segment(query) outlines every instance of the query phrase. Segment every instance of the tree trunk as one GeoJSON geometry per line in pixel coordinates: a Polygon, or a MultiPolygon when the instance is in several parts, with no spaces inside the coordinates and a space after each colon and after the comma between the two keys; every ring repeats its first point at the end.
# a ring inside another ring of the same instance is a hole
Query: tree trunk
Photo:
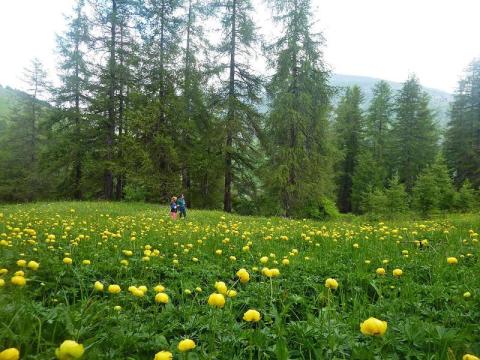
{"type": "Polygon", "coordinates": [[[231,34],[230,63],[229,91],[228,100],[228,110],[226,128],[225,170],[224,202],[224,211],[228,212],[232,212],[232,197],[231,193],[233,177],[232,163],[233,129],[232,130],[235,120],[235,61],[236,39],[236,0],[233,0],[231,34]]]}
{"type": "Polygon", "coordinates": [[[113,175],[112,170],[114,138],[115,134],[115,97],[116,75],[116,44],[117,0],[112,0],[111,29],[111,35],[109,67],[109,73],[110,79],[108,99],[108,121],[106,129],[107,131],[106,137],[107,155],[106,157],[107,163],[104,174],[104,195],[106,199],[111,200],[113,197],[113,175]]]}

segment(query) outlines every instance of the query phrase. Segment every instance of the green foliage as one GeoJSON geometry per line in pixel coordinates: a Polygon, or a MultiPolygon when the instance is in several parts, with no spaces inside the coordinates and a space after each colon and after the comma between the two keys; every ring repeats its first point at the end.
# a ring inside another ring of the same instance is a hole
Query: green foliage
{"type": "Polygon", "coordinates": [[[396,115],[392,130],[392,148],[389,161],[394,164],[394,168],[398,173],[400,179],[405,185],[408,192],[412,190],[417,177],[423,169],[434,161],[437,149],[437,145],[438,135],[430,108],[428,95],[422,90],[418,80],[415,76],[411,76],[404,84],[396,99],[395,115],[396,115]]]}
{"type": "Polygon", "coordinates": [[[332,197],[333,193],[332,169],[335,156],[327,118],[330,108],[331,89],[328,84],[328,73],[325,69],[322,55],[319,49],[322,44],[322,38],[312,33],[310,1],[277,0],[272,2],[275,13],[275,18],[282,29],[276,41],[269,46],[270,64],[275,73],[267,87],[271,101],[271,107],[266,120],[266,135],[262,140],[267,153],[267,163],[264,175],[264,183],[267,192],[283,210],[285,216],[304,216],[306,203],[311,203],[315,209],[325,198],[332,197]]]}
{"type": "Polygon", "coordinates": [[[452,172],[456,186],[460,186],[467,178],[476,189],[480,186],[480,148],[478,145],[480,142],[480,60],[475,60],[470,66],[464,79],[460,81],[458,89],[451,106],[450,119],[445,138],[445,155],[448,165],[452,172]]]}
{"type": "Polygon", "coordinates": [[[472,211],[477,208],[479,204],[478,201],[478,194],[472,186],[468,179],[462,184],[462,185],[458,192],[456,199],[456,208],[462,211],[467,212],[472,211]]]}
{"type": "Polygon", "coordinates": [[[349,212],[358,205],[358,199],[352,200],[352,196],[361,196],[361,194],[352,195],[353,179],[358,161],[359,152],[362,145],[365,128],[363,115],[361,109],[361,105],[363,98],[359,87],[355,86],[347,90],[337,109],[335,127],[337,139],[337,145],[343,156],[343,160],[339,162],[338,167],[339,170],[338,175],[338,201],[339,209],[343,212],[349,212]]]}

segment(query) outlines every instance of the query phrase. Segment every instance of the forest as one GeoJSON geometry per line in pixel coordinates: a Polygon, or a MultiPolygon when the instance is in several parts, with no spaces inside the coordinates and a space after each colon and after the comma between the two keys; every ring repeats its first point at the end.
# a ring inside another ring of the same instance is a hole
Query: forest
{"type": "Polygon", "coordinates": [[[347,213],[393,216],[413,212],[423,214],[445,211],[469,211],[478,208],[480,179],[480,60],[473,60],[463,75],[450,105],[447,127],[439,126],[438,116],[418,78],[412,73],[397,92],[384,81],[378,81],[368,104],[359,87],[339,88],[331,84],[331,73],[324,59],[325,39],[315,30],[310,0],[270,0],[271,18],[278,30],[274,39],[262,39],[252,15],[256,10],[250,0],[78,0],[66,20],[66,31],[57,38],[58,82],[52,83],[41,62],[35,59],[25,71],[26,93],[19,92],[6,115],[0,117],[0,202],[27,202],[49,200],[105,200],[165,203],[174,195],[184,193],[189,207],[200,209],[220,209],[241,214],[324,219],[347,213]],[[258,69],[259,60],[267,64],[267,70],[258,69]]]}

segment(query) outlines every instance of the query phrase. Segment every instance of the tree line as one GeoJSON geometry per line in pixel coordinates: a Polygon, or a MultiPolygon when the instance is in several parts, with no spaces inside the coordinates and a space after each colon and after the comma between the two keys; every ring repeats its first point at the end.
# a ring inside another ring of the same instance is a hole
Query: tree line
{"type": "Polygon", "coordinates": [[[262,40],[252,15],[255,10],[250,0],[77,0],[71,15],[67,19],[67,30],[59,36],[57,43],[59,84],[51,85],[40,62],[35,59],[25,73],[28,90],[15,106],[6,122],[0,124],[0,201],[29,201],[49,199],[96,199],[164,202],[173,194],[185,193],[189,206],[253,214],[322,218],[335,215],[337,211],[361,213],[395,213],[416,209],[421,211],[461,209],[468,210],[475,206],[480,179],[480,62],[473,62],[457,91],[451,110],[451,120],[445,132],[438,128],[426,94],[415,76],[409,78],[397,94],[384,81],[377,84],[370,104],[363,104],[363,96],[358,86],[340,91],[329,84],[330,75],[323,58],[323,36],[314,32],[310,0],[272,0],[268,2],[277,31],[274,40],[262,40]],[[263,56],[269,69],[262,73],[255,66],[257,56],[263,56]],[[219,26],[214,42],[209,34],[213,25],[219,26]]]}

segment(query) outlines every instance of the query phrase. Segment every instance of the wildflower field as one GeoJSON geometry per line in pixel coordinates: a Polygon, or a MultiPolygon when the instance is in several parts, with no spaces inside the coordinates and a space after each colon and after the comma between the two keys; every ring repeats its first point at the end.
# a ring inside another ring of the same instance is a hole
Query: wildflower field
{"type": "Polygon", "coordinates": [[[378,222],[349,218],[343,221],[326,222],[243,217],[208,211],[189,211],[187,220],[170,221],[166,208],[153,205],[98,203],[42,203],[26,205],[0,205],[0,359],[226,359],[473,359],[480,354],[480,272],[479,215],[455,215],[431,220],[378,222]]]}

